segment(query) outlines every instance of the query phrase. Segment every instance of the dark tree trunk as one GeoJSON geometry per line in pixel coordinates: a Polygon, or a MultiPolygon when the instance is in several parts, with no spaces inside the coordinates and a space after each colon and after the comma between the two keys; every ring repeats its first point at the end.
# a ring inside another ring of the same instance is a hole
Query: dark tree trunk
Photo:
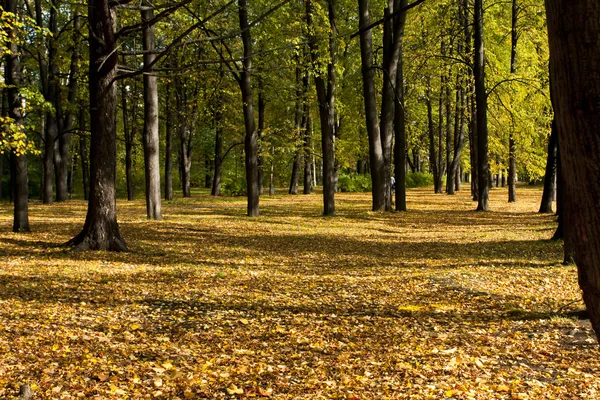
{"type": "MultiPolygon", "coordinates": [[[[454,132],[454,144],[453,142],[454,152],[453,157],[449,164],[449,170],[447,180],[447,193],[450,195],[454,195],[456,190],[460,190],[460,161],[464,143],[465,129],[465,98],[460,75],[457,79],[456,100],[455,109],[454,132]]],[[[462,46],[459,45],[459,52],[462,52],[462,46]]]]}
{"type": "MultiPolygon", "coordinates": [[[[335,0],[328,0],[328,14],[330,27],[329,44],[329,49],[330,61],[327,66],[327,74],[326,78],[322,73],[315,76],[315,83],[319,108],[322,141],[323,185],[324,215],[329,216],[335,215],[335,151],[334,147],[335,127],[335,114],[334,105],[335,83],[335,37],[336,33],[335,12],[335,0]]],[[[314,64],[318,64],[318,52],[317,39],[311,35],[309,38],[309,45],[314,64]]],[[[306,0],[306,4],[307,24],[310,30],[313,24],[312,19],[312,5],[310,0],[306,0]]]]}
{"type": "Polygon", "coordinates": [[[557,140],[556,121],[553,119],[551,134],[549,138],[548,147],[547,163],[546,165],[544,181],[544,188],[539,213],[553,213],[553,202],[555,191],[556,171],[557,149],[557,140]]]}
{"type": "Polygon", "coordinates": [[[246,0],[238,0],[239,20],[240,28],[242,32],[242,39],[244,50],[244,56],[243,67],[240,77],[240,86],[242,97],[243,109],[245,128],[245,158],[247,190],[247,215],[254,217],[259,215],[259,205],[258,162],[258,134],[255,126],[253,105],[251,80],[252,60],[252,39],[250,33],[250,27],[248,21],[248,13],[246,0]]]}
{"type": "Polygon", "coordinates": [[[475,0],[475,17],[474,21],[475,43],[475,60],[474,64],[475,86],[476,108],[477,134],[477,155],[478,177],[478,211],[487,211],[489,207],[489,172],[488,149],[487,105],[487,96],[485,84],[485,58],[483,36],[483,0],[475,0]]]}
{"type": "Polygon", "coordinates": [[[85,134],[85,110],[83,104],[80,106],[79,113],[78,121],[79,127],[79,153],[81,161],[82,169],[82,180],[84,196],[84,200],[89,200],[90,185],[89,180],[89,166],[88,159],[87,138],[85,134]]]}
{"type": "MultiPolygon", "coordinates": [[[[398,42],[398,58],[395,82],[396,95],[394,121],[394,133],[395,137],[394,148],[394,164],[396,185],[395,186],[395,207],[396,211],[407,211],[406,196],[406,168],[407,160],[405,114],[404,89],[404,80],[403,69],[404,63],[403,40],[406,21],[406,12],[402,12],[397,18],[395,22],[396,26],[395,32],[398,42]]],[[[408,1],[400,1],[398,9],[405,7],[408,1]]]]}
{"type": "Polygon", "coordinates": [[[550,51],[550,70],[556,122],[558,131],[562,172],[565,179],[564,209],[567,219],[565,227],[566,241],[572,246],[574,259],[578,270],[579,283],[596,336],[600,338],[600,210],[597,205],[600,194],[600,122],[598,107],[600,100],[600,27],[600,2],[589,0],[572,1],[546,0],[550,51]]]}
{"type": "MultiPolygon", "coordinates": [[[[508,181],[508,202],[516,202],[516,180],[517,176],[516,169],[516,144],[512,128],[509,137],[509,154],[508,181]]],[[[516,74],[516,51],[518,39],[517,25],[518,17],[518,11],[519,9],[517,0],[512,0],[511,47],[511,63],[510,68],[511,74],[516,74]]]]}
{"type": "MultiPolygon", "coordinates": [[[[147,218],[160,221],[162,217],[161,208],[159,134],[159,118],[158,116],[159,108],[157,78],[151,73],[143,75],[144,93],[144,122],[143,135],[145,182],[145,187],[147,218]]],[[[146,24],[143,29],[142,36],[144,55],[143,57],[144,65],[151,65],[156,57],[153,53],[155,49],[154,29],[152,25],[146,24]]],[[[149,0],[145,0],[141,3],[144,7],[141,12],[141,16],[142,22],[151,21],[154,17],[154,13],[149,0]]]]}
{"type": "Polygon", "coordinates": [[[171,106],[170,87],[168,84],[166,89],[165,114],[166,119],[165,128],[165,140],[166,144],[165,149],[165,183],[164,190],[165,200],[170,201],[173,197],[173,184],[172,167],[173,163],[172,158],[172,144],[173,140],[172,136],[173,120],[171,113],[171,106]]]}
{"type": "MultiPolygon", "coordinates": [[[[360,34],[361,62],[361,67],[363,82],[363,92],[365,109],[366,125],[369,142],[369,158],[372,186],[372,211],[385,211],[385,189],[384,172],[385,168],[383,150],[381,141],[380,128],[378,124],[375,83],[375,71],[373,67],[372,34],[371,30],[366,30],[360,34]]],[[[359,0],[359,26],[361,27],[370,25],[370,16],[368,6],[368,0],[359,0]]]]}
{"type": "MultiPolygon", "coordinates": [[[[10,156],[11,164],[11,180],[13,184],[14,213],[13,228],[13,232],[30,232],[28,216],[28,171],[27,156],[13,149],[10,156]]],[[[19,59],[16,27],[7,32],[8,40],[10,51],[6,56],[5,63],[5,81],[8,88],[8,115],[20,130],[23,125],[23,117],[21,109],[21,98],[19,94],[19,89],[21,81],[21,72],[19,59]]],[[[18,0],[5,0],[5,11],[17,14],[17,8],[18,0]]]]}
{"type": "Polygon", "coordinates": [[[90,197],[86,219],[82,232],[68,242],[77,250],[102,250],[123,251],[127,249],[118,227],[116,213],[116,191],[115,187],[116,171],[116,125],[117,95],[114,80],[116,76],[117,57],[115,35],[116,15],[115,10],[110,8],[108,0],[88,0],[88,16],[90,33],[89,38],[90,48],[89,77],[91,144],[90,160],[91,164],[90,187],[90,197]]]}

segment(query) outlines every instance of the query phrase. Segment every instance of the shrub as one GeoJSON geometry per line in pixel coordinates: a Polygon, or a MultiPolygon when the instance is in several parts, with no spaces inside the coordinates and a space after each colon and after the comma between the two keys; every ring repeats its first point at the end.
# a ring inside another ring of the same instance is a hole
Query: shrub
{"type": "Polygon", "coordinates": [[[242,179],[228,178],[224,177],[221,186],[221,194],[225,196],[246,196],[247,192],[246,187],[246,180],[242,179]]]}
{"type": "Polygon", "coordinates": [[[340,173],[338,179],[338,189],[342,192],[366,192],[371,191],[371,180],[370,175],[350,174],[340,173]]]}
{"type": "Polygon", "coordinates": [[[419,172],[411,173],[406,175],[406,188],[414,188],[432,186],[434,182],[433,181],[433,175],[419,172]]]}

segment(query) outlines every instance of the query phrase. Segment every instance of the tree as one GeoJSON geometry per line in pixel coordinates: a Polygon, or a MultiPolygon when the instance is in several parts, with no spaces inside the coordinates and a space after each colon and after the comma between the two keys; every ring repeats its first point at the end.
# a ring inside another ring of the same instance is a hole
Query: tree
{"type": "Polygon", "coordinates": [[[91,166],[90,181],[90,198],[85,223],[81,232],[67,243],[78,250],[104,250],[123,251],[127,249],[118,227],[116,212],[116,121],[117,95],[115,81],[118,58],[115,35],[116,13],[109,0],[89,0],[88,7],[89,43],[89,80],[91,144],[90,159],[91,166]]]}
{"type": "MultiPolygon", "coordinates": [[[[158,95],[157,78],[150,72],[143,75],[144,91],[144,131],[143,129],[145,183],[146,187],[146,200],[147,218],[157,220],[162,219],[161,208],[160,181],[159,137],[158,100],[158,95]]],[[[151,23],[154,17],[154,12],[150,3],[147,0],[142,3],[141,18],[143,26],[143,37],[144,65],[152,65],[155,58],[155,48],[154,29],[151,23]]]]}
{"type": "Polygon", "coordinates": [[[474,66],[476,107],[477,145],[478,190],[478,211],[487,211],[489,206],[489,177],[488,144],[487,109],[487,95],[485,83],[485,57],[483,37],[483,0],[475,0],[475,27],[474,31],[475,41],[475,55],[474,66]]]}
{"type": "MultiPolygon", "coordinates": [[[[22,99],[19,93],[21,81],[21,69],[19,59],[19,52],[17,26],[16,20],[18,0],[6,0],[4,7],[5,11],[13,16],[14,20],[7,29],[7,39],[10,50],[6,52],[5,65],[5,81],[7,86],[8,114],[12,121],[14,134],[17,140],[23,141],[23,114],[22,99]]],[[[28,198],[29,194],[28,183],[28,168],[27,157],[23,149],[16,146],[11,149],[10,159],[11,171],[11,179],[13,183],[13,192],[14,209],[13,232],[30,232],[28,216],[28,198]]]]}
{"type": "Polygon", "coordinates": [[[598,207],[600,188],[598,177],[600,173],[600,114],[597,109],[600,91],[600,24],[600,3],[593,0],[577,0],[566,2],[558,0],[546,0],[550,54],[550,70],[560,151],[560,158],[565,179],[564,207],[567,212],[566,236],[571,238],[582,293],[596,336],[600,339],[600,213],[598,207]]]}

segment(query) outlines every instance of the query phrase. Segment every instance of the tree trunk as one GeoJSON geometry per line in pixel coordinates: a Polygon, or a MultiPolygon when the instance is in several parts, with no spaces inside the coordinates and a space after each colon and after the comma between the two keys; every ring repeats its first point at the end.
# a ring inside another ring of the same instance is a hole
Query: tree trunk
{"type": "MultiPolygon", "coordinates": [[[[158,95],[157,78],[151,73],[143,74],[144,94],[144,126],[143,130],[144,158],[146,206],[148,219],[158,220],[162,219],[161,208],[159,134],[159,121],[158,112],[159,106],[158,95]]],[[[154,62],[155,56],[154,52],[155,46],[154,30],[153,26],[148,24],[143,27],[142,36],[144,55],[143,57],[144,65],[150,65],[154,62]]],[[[145,0],[141,3],[144,7],[141,12],[142,23],[150,21],[154,18],[154,13],[149,0],[145,0]]]]}
{"type": "Polygon", "coordinates": [[[191,183],[190,179],[191,165],[191,146],[188,145],[191,143],[191,136],[190,127],[193,126],[192,122],[188,121],[189,115],[186,114],[186,92],[185,85],[181,82],[181,78],[175,78],[178,115],[179,143],[179,149],[178,153],[179,157],[179,167],[180,181],[183,197],[187,198],[191,197],[191,183]]]}
{"type": "Polygon", "coordinates": [[[115,10],[110,8],[108,0],[89,0],[88,9],[90,34],[89,39],[90,48],[89,77],[91,144],[90,160],[91,164],[90,187],[90,197],[86,219],[82,232],[68,242],[77,250],[102,250],[123,251],[127,249],[118,227],[116,213],[116,121],[117,95],[114,80],[116,76],[117,57],[115,36],[116,14],[115,10]]]}
{"type": "MultiPolygon", "coordinates": [[[[10,156],[11,164],[11,175],[13,186],[14,212],[13,232],[30,232],[28,216],[28,171],[27,156],[13,149],[10,156]]],[[[21,81],[21,72],[19,58],[19,51],[16,34],[17,36],[16,28],[9,30],[7,35],[10,51],[6,56],[5,65],[5,81],[8,88],[8,116],[13,119],[14,123],[18,129],[22,129],[23,123],[23,117],[21,109],[21,98],[19,94],[19,90],[21,81]]],[[[18,0],[5,0],[5,11],[17,14],[17,8],[18,0]]]]}
{"type": "Polygon", "coordinates": [[[483,0],[475,0],[475,60],[474,66],[475,82],[476,110],[477,132],[477,155],[478,177],[478,211],[487,211],[489,207],[489,172],[488,149],[487,105],[487,96],[485,84],[485,58],[483,36],[483,0]]]}
{"type": "Polygon", "coordinates": [[[165,194],[165,200],[169,201],[173,199],[173,195],[172,156],[172,145],[173,137],[172,139],[173,118],[171,114],[171,108],[170,85],[167,85],[166,91],[165,112],[166,121],[165,126],[165,144],[166,142],[165,151],[165,182],[164,186],[165,194]]]}
{"type": "Polygon", "coordinates": [[[431,88],[429,82],[427,84],[426,101],[428,121],[429,151],[429,158],[430,168],[433,175],[434,185],[434,192],[438,194],[438,184],[439,172],[438,168],[436,152],[435,135],[435,129],[433,119],[433,113],[431,99],[431,88]]]}
{"type": "MultiPolygon", "coordinates": [[[[257,132],[259,141],[261,140],[263,133],[264,129],[265,113],[266,103],[263,88],[263,83],[262,76],[259,76],[258,83],[259,88],[258,99],[258,132],[257,132]]],[[[264,161],[260,154],[259,150],[258,161],[258,179],[259,195],[263,194],[264,190],[264,161]]]]}
{"type": "MultiPolygon", "coordinates": [[[[516,202],[516,144],[512,128],[509,137],[509,156],[508,181],[508,202],[516,202]]],[[[517,0],[512,0],[511,47],[511,63],[510,68],[511,74],[516,74],[516,52],[518,37],[517,27],[518,15],[518,11],[519,9],[517,0]]]]}
{"type": "Polygon", "coordinates": [[[564,209],[567,223],[565,227],[566,241],[572,246],[574,259],[578,269],[579,283],[596,336],[600,339],[600,211],[597,204],[600,193],[600,184],[598,180],[600,173],[600,114],[596,108],[600,100],[600,23],[600,3],[593,0],[585,0],[566,2],[558,0],[546,0],[550,51],[550,70],[561,162],[564,181],[564,209]]]}
{"type": "MultiPolygon", "coordinates": [[[[395,22],[396,26],[395,32],[398,42],[398,58],[395,81],[396,95],[394,121],[394,133],[395,137],[394,148],[394,164],[396,185],[395,186],[395,207],[396,211],[407,211],[406,196],[406,168],[407,160],[405,114],[404,81],[403,67],[404,65],[403,39],[406,22],[406,12],[402,12],[397,18],[395,22]]],[[[399,9],[405,7],[408,1],[399,1],[399,9]]]]}
{"type": "Polygon", "coordinates": [[[546,165],[544,181],[544,188],[539,213],[553,213],[553,200],[555,191],[556,171],[557,149],[557,140],[556,121],[553,119],[551,134],[549,138],[548,147],[547,163],[546,165]]]}
{"type": "Polygon", "coordinates": [[[244,56],[243,67],[240,77],[239,85],[241,90],[245,128],[245,158],[247,190],[247,215],[254,217],[259,215],[259,196],[258,171],[258,135],[255,126],[251,81],[252,59],[252,39],[250,33],[250,27],[248,21],[248,13],[246,0],[238,0],[239,20],[244,51],[244,56]]]}
{"type": "MultiPolygon", "coordinates": [[[[319,108],[319,112],[322,138],[323,190],[324,215],[329,216],[335,215],[335,152],[334,148],[335,122],[334,114],[335,74],[335,37],[336,33],[335,12],[335,0],[328,0],[328,14],[330,26],[329,43],[329,49],[330,61],[327,66],[327,75],[325,78],[322,73],[315,75],[315,83],[319,108]]],[[[309,44],[314,65],[318,63],[317,37],[309,36],[309,44]]],[[[306,4],[307,24],[310,30],[312,26],[312,5],[310,0],[306,0],[306,4]]]]}
{"type": "MultiPolygon", "coordinates": [[[[312,173],[311,150],[311,137],[309,128],[311,124],[308,105],[305,105],[305,111],[304,111],[306,120],[304,132],[304,173],[303,190],[303,194],[310,194],[312,191],[312,173]]],[[[305,84],[305,88],[309,87],[308,86],[308,74],[302,80],[306,82],[305,84]]]]}

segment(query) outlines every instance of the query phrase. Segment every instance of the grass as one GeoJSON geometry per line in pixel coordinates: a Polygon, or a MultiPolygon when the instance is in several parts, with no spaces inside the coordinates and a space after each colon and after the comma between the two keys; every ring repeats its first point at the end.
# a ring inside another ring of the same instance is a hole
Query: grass
{"type": "Polygon", "coordinates": [[[143,201],[118,201],[120,228],[131,250],[127,253],[86,252],[74,254],[59,246],[77,233],[82,225],[87,204],[77,200],[55,205],[31,204],[32,234],[11,234],[11,206],[0,205],[0,399],[16,396],[20,383],[30,383],[37,399],[99,398],[330,398],[353,399],[392,398],[533,398],[595,398],[600,387],[600,355],[588,321],[578,321],[573,315],[582,307],[575,267],[562,265],[561,243],[549,241],[555,228],[554,216],[537,214],[541,190],[519,186],[518,203],[508,204],[505,189],[491,190],[491,213],[477,213],[465,190],[455,196],[433,195],[431,188],[408,191],[408,213],[371,213],[369,194],[337,194],[335,218],[322,218],[320,195],[261,197],[261,218],[245,218],[245,198],[211,198],[205,192],[163,203],[164,221],[146,221],[143,201]]]}

